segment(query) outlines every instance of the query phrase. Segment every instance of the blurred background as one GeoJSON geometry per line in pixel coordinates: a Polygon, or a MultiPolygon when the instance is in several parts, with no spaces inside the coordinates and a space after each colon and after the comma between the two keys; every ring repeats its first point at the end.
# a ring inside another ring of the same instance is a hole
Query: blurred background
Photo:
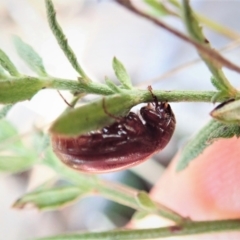
{"type": "MultiPolygon", "coordinates": [[[[213,90],[210,80],[210,73],[206,67],[201,61],[197,61],[198,55],[193,47],[180,40],[146,20],[132,14],[112,0],[55,0],[54,4],[57,12],[57,18],[67,37],[70,44],[86,72],[95,81],[103,82],[105,75],[116,80],[112,67],[112,60],[115,55],[124,65],[132,78],[135,87],[146,89],[149,84],[155,89],[168,90],[213,90]],[[173,73],[169,74],[175,68],[182,69],[173,73]]],[[[100,197],[91,197],[58,211],[42,212],[33,209],[16,210],[11,207],[14,202],[25,193],[54,175],[50,170],[41,166],[37,166],[32,169],[19,174],[10,175],[5,173],[0,173],[0,239],[17,240],[28,239],[71,231],[86,230],[106,230],[123,226],[127,223],[133,214],[133,210],[108,201],[100,197]]],[[[12,35],[19,36],[36,50],[43,59],[47,71],[53,76],[76,80],[77,74],[68,62],[58,45],[47,24],[44,1],[16,0],[0,0],[0,48],[6,52],[21,72],[30,75],[34,75],[17,55],[12,42],[12,35]]],[[[161,152],[145,163],[132,169],[120,172],[102,175],[103,178],[123,183],[142,190],[149,191],[179,148],[208,121],[210,112],[214,105],[210,103],[172,103],[172,107],[177,119],[177,128],[169,145],[161,152]]],[[[42,90],[29,101],[22,102],[15,105],[7,115],[7,119],[16,127],[23,138],[27,138],[36,127],[46,129],[57,116],[65,109],[66,105],[55,90],[42,90]]],[[[240,1],[203,1],[190,1],[195,11],[231,29],[236,32],[240,32],[239,17],[240,1]]],[[[219,49],[228,46],[222,54],[238,65],[240,52],[237,41],[234,48],[230,49],[235,39],[221,35],[204,27],[204,32],[214,48],[219,49]]],[[[186,32],[181,20],[172,16],[165,16],[161,19],[181,31],[186,32]]],[[[239,76],[234,72],[224,69],[231,83],[238,87],[239,76]]],[[[151,8],[146,8],[141,0],[136,0],[132,2],[150,12],[151,8]]],[[[63,91],[64,97],[70,101],[72,95],[63,91]]],[[[85,99],[91,99],[97,96],[89,96],[85,99]]],[[[139,107],[134,110],[138,111],[139,107]]]]}

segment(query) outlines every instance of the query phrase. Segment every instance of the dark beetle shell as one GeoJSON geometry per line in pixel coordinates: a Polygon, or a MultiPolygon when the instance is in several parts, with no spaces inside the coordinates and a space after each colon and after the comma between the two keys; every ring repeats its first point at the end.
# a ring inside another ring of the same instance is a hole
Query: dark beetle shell
{"type": "Polygon", "coordinates": [[[52,135],[52,145],[55,153],[64,163],[70,167],[83,172],[98,173],[110,172],[128,168],[138,164],[144,161],[153,154],[163,149],[168,143],[171,138],[175,128],[175,118],[170,106],[167,102],[156,102],[141,108],[140,113],[144,122],[140,118],[137,114],[131,112],[126,116],[118,120],[111,125],[103,128],[102,130],[88,133],[77,137],[67,138],[61,137],[57,135],[52,135]]]}

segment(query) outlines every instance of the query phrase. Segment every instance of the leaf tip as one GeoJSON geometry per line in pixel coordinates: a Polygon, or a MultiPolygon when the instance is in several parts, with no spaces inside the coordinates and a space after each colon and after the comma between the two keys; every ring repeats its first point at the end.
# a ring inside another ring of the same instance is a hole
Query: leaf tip
{"type": "Polygon", "coordinates": [[[12,206],[12,208],[19,209],[34,209],[38,208],[37,205],[31,202],[22,202],[21,199],[18,199],[12,206]]]}

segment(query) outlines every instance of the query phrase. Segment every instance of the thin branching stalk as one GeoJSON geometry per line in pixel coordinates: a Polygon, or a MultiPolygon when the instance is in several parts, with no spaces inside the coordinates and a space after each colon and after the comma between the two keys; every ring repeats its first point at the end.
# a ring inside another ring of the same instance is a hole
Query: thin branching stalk
{"type": "Polygon", "coordinates": [[[51,0],[45,0],[46,7],[48,20],[49,25],[59,45],[63,51],[65,55],[66,56],[73,67],[84,79],[86,82],[90,82],[91,81],[79,63],[78,64],[77,58],[74,53],[72,49],[68,43],[68,41],[66,37],[56,19],[56,13],[53,5],[51,0]]]}
{"type": "Polygon", "coordinates": [[[108,239],[115,240],[139,240],[156,239],[180,236],[188,236],[207,233],[225,232],[229,231],[233,232],[240,231],[240,220],[222,220],[220,221],[211,221],[193,222],[189,222],[184,224],[180,226],[175,225],[167,227],[159,228],[148,229],[130,230],[126,230],[126,229],[102,232],[75,234],[69,234],[50,237],[38,239],[39,240],[84,240],[88,239],[95,240],[110,240],[108,239]]]}
{"type": "Polygon", "coordinates": [[[240,73],[240,67],[236,65],[220,55],[218,52],[214,51],[192,39],[187,36],[179,31],[171,27],[158,19],[155,18],[139,10],[133,6],[130,0],[116,0],[117,2],[129,10],[138,15],[151,21],[157,25],[171,33],[179,38],[192,45],[196,47],[199,51],[203,53],[211,59],[226,67],[239,73],[240,73]]]}
{"type": "Polygon", "coordinates": [[[95,195],[97,194],[111,200],[130,207],[137,210],[146,212],[147,213],[152,214],[154,213],[173,221],[177,223],[183,223],[186,219],[180,216],[180,215],[164,206],[156,202],[156,208],[147,210],[145,207],[140,204],[137,198],[139,191],[132,188],[100,179],[94,175],[80,174],[70,169],[65,167],[54,155],[51,161],[47,159],[43,162],[50,167],[55,171],[62,177],[68,180],[85,191],[87,191],[91,194],[95,195]]]}

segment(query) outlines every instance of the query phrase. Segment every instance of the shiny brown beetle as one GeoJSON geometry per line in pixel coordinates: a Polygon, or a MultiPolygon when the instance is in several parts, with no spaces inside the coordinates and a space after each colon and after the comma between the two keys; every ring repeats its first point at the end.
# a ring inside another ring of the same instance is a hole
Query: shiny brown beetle
{"type": "Polygon", "coordinates": [[[168,144],[174,132],[176,121],[170,106],[167,102],[158,102],[157,98],[152,94],[154,99],[153,103],[141,108],[140,113],[144,123],[139,116],[133,112],[129,112],[127,116],[118,119],[111,125],[105,127],[98,131],[94,131],[77,137],[66,138],[55,135],[52,136],[52,144],[55,154],[68,166],[82,172],[91,173],[105,173],[125,169],[141,163],[147,159],[148,157],[161,150],[168,144]]]}

